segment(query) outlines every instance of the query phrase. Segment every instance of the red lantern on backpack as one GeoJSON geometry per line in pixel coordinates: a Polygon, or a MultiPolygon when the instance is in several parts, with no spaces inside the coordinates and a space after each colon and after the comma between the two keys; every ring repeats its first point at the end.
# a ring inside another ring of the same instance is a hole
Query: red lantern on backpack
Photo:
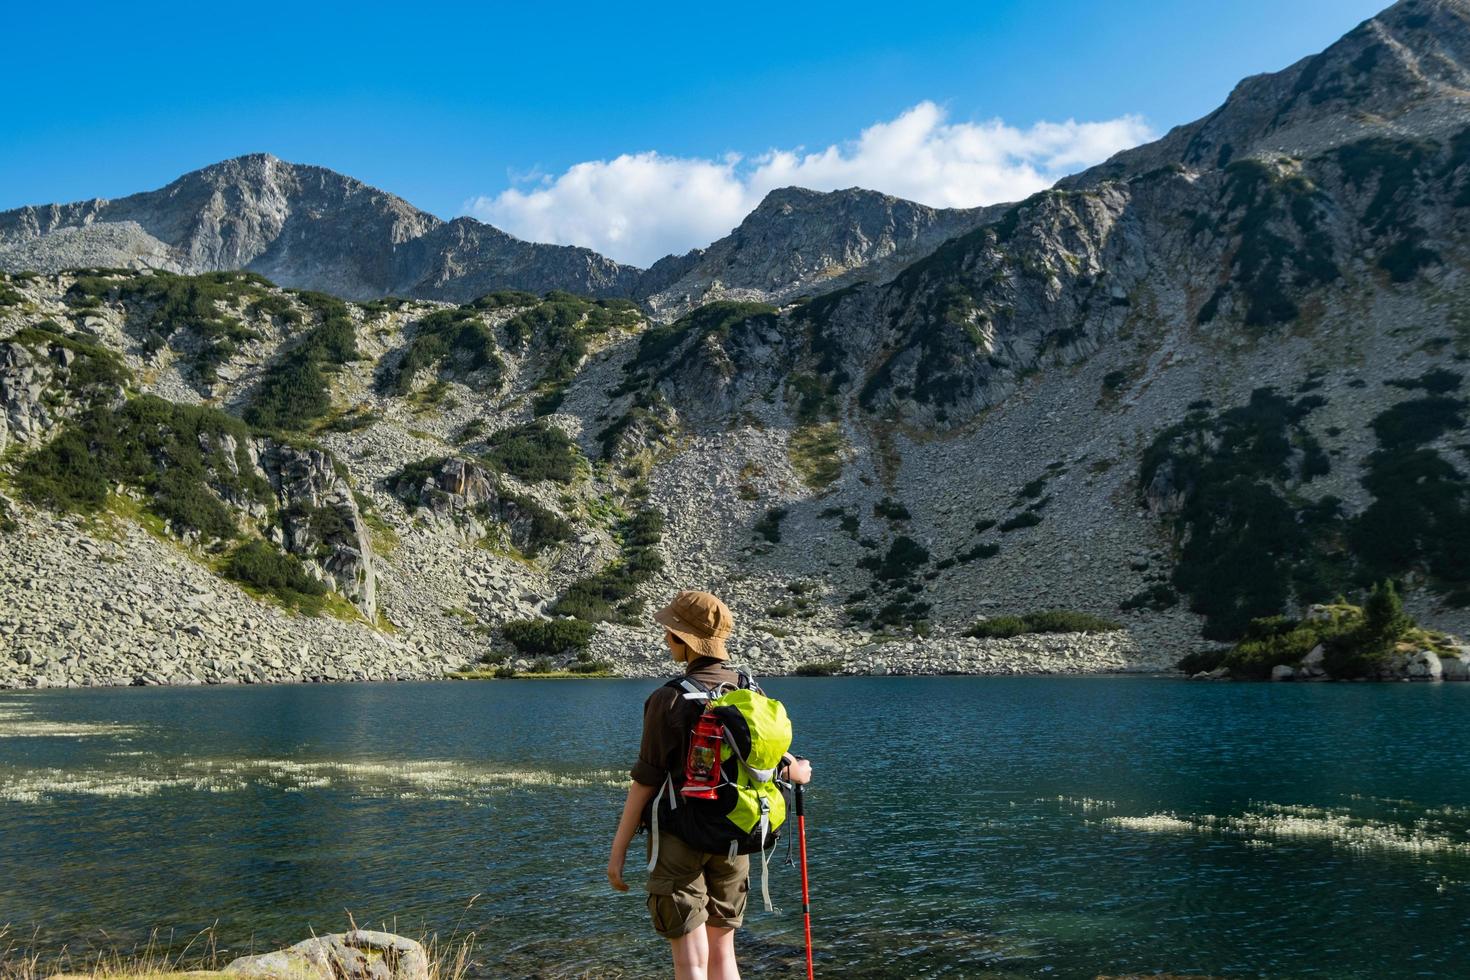
{"type": "Polygon", "coordinates": [[[720,755],[724,737],[724,727],[714,714],[707,710],[700,717],[692,730],[683,783],[680,789],[682,795],[689,798],[712,800],[717,798],[717,791],[721,778],[720,755]]]}

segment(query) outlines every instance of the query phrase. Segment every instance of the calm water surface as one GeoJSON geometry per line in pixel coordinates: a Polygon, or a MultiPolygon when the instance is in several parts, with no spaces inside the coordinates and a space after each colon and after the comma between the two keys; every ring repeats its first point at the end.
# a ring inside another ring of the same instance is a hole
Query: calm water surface
{"type": "MultiPolygon", "coordinates": [[[[1466,977],[1470,953],[1470,766],[1465,765],[1470,685],[1212,685],[1143,678],[773,678],[766,690],[786,702],[819,779],[809,794],[809,844],[819,971],[835,977],[1074,977],[1166,971],[1224,977],[1466,977]]],[[[484,977],[647,976],[666,973],[666,948],[647,928],[637,854],[629,859],[633,893],[611,893],[602,873],[650,681],[518,682],[0,693],[0,921],[47,944],[136,941],[156,926],[185,936],[218,921],[219,941],[235,950],[276,945],[344,926],[347,915],[410,934],[474,930],[484,977]]],[[[772,867],[778,916],[752,909],[739,940],[751,975],[794,975],[800,954],[799,876],[782,865],[784,845],[772,867]]]]}

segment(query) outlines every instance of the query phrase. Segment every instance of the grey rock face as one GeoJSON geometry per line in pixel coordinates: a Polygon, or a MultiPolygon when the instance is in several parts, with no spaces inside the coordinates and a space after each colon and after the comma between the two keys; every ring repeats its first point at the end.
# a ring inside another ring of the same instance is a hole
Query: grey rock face
{"type": "Polygon", "coordinates": [[[377,619],[376,576],[370,532],[360,512],[349,483],[336,471],[331,457],[319,449],[303,449],[270,440],[258,455],[261,467],[281,502],[283,547],[307,561],[318,565],[342,594],[353,600],[370,622],[377,619]]]}
{"type": "Polygon", "coordinates": [[[4,452],[11,441],[26,443],[34,442],[48,431],[56,421],[41,400],[51,374],[45,362],[39,362],[27,348],[18,343],[0,344],[0,453],[4,452]]]}

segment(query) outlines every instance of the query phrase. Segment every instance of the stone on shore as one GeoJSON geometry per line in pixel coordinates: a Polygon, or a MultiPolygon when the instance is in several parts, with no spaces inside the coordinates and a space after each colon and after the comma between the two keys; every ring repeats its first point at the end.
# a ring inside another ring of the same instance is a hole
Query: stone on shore
{"type": "Polygon", "coordinates": [[[224,968],[225,974],[257,980],[428,980],[428,958],[422,946],[417,942],[386,932],[355,930],[344,934],[332,934],[305,940],[286,949],[235,959],[224,968]]]}

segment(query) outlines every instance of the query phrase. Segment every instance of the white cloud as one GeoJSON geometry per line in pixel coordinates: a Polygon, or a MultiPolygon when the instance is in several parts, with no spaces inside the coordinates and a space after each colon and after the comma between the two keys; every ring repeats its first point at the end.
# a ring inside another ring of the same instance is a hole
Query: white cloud
{"type": "Polygon", "coordinates": [[[814,152],[774,149],[748,159],[733,154],[721,159],[674,157],[651,151],[576,164],[559,176],[544,176],[526,189],[513,188],[466,202],[466,211],[527,240],[583,245],[624,262],[646,265],[664,255],[702,246],[728,233],[770,190],[793,185],[818,190],[864,187],[938,207],[971,207],[1021,198],[1052,185],[1057,179],[1156,136],[1143,119],[1133,114],[1102,122],[1039,122],[1023,130],[998,121],[949,123],[941,106],[926,101],[862,131],[858,139],[814,152]]]}

